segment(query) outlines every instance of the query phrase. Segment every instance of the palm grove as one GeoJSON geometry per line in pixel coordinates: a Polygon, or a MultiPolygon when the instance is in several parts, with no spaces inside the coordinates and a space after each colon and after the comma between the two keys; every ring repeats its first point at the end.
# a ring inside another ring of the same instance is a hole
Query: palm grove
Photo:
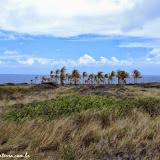
{"type": "MultiPolygon", "coordinates": [[[[61,85],[68,84],[80,84],[81,77],[83,81],[82,83],[85,84],[112,84],[115,80],[116,77],[118,80],[118,84],[126,84],[126,79],[129,78],[129,73],[125,71],[121,70],[116,71],[118,72],[112,71],[111,73],[105,74],[101,71],[100,71],[96,74],[91,73],[91,74],[88,75],[86,72],[83,72],[81,76],[79,72],[77,69],[74,69],[71,74],[67,73],[66,72],[66,68],[65,65],[62,69],[58,69],[54,71],[50,71],[50,76],[48,79],[46,76],[42,76],[41,79],[41,83],[46,82],[54,82],[58,84],[60,83],[61,85]]],[[[142,78],[141,74],[138,70],[134,70],[132,73],[132,75],[134,79],[134,83],[137,83],[137,79],[140,78],[142,78]]],[[[31,83],[34,81],[36,82],[38,79],[37,75],[34,80],[32,78],[31,83]]]]}

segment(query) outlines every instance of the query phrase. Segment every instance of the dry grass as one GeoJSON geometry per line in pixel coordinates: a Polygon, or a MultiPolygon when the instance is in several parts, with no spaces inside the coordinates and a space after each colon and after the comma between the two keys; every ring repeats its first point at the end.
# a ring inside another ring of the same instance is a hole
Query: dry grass
{"type": "MultiPolygon", "coordinates": [[[[65,96],[73,94],[74,92],[70,90],[71,87],[67,88],[69,87],[62,87],[52,90],[35,91],[25,95],[20,93],[16,93],[16,96],[15,94],[14,99],[9,99],[5,97],[5,94],[2,101],[1,99],[0,102],[0,106],[4,106],[11,105],[18,103],[26,103],[24,104],[30,103],[34,101],[40,101],[52,99],[57,97],[58,96],[65,96]]],[[[14,87],[16,88],[15,85],[14,87]]]]}
{"type": "MultiPolygon", "coordinates": [[[[79,90],[77,91],[72,90],[72,88],[75,88],[75,86],[67,86],[63,87],[60,87],[56,89],[50,90],[36,91],[32,92],[29,94],[16,93],[14,96],[14,99],[10,99],[4,96],[2,101],[1,99],[0,102],[0,106],[12,105],[18,103],[29,103],[33,101],[41,101],[54,98],[58,96],[63,96],[75,94],[80,94],[79,90]]],[[[160,98],[160,88],[145,88],[138,86],[133,86],[125,85],[122,90],[117,87],[118,88],[109,88],[106,90],[100,91],[102,90],[98,90],[98,92],[105,93],[109,93],[113,95],[118,98],[127,97],[135,98],[144,97],[155,97],[160,98]]],[[[29,84],[31,85],[27,85],[11,86],[11,87],[15,88],[19,87],[27,89],[35,85],[33,84],[29,84]]],[[[86,93],[90,93],[91,92],[86,90],[86,93]]],[[[7,88],[10,86],[4,86],[7,88]]],[[[97,92],[96,90],[93,91],[97,92]]]]}
{"type": "Polygon", "coordinates": [[[143,159],[147,158],[152,159],[159,159],[160,139],[160,116],[154,119],[150,117],[146,114],[143,114],[135,110],[134,114],[132,116],[125,119],[119,119],[115,120],[113,115],[106,119],[103,110],[95,114],[88,111],[82,113],[82,117],[76,118],[70,118],[51,121],[47,122],[41,121],[29,121],[22,124],[17,124],[13,122],[8,122],[0,121],[0,153],[13,154],[24,154],[26,151],[32,157],[29,159],[42,160],[40,159],[52,160],[63,159],[67,160],[76,159],[118,159],[118,157],[122,159],[137,159],[135,158],[143,159]]]}
{"type": "Polygon", "coordinates": [[[136,98],[141,97],[153,97],[160,98],[160,89],[158,88],[146,88],[140,87],[130,86],[126,86],[124,87],[128,89],[122,94],[127,95],[132,95],[136,98]]]}
{"type": "MultiPolygon", "coordinates": [[[[153,160],[159,160],[160,158],[159,151],[160,153],[160,116],[155,117],[151,117],[147,114],[134,110],[134,113],[130,116],[121,119],[115,118],[115,115],[106,116],[104,110],[95,112],[87,111],[82,111],[78,117],[61,118],[56,120],[48,121],[37,120],[27,121],[21,124],[14,122],[9,122],[0,120],[0,153],[13,154],[25,154],[27,151],[31,160],[62,160],[60,159],[69,160],[89,160],[87,159],[96,160],[104,160],[102,159],[111,160],[139,159],[146,160],[146,159],[153,160]]],[[[6,100],[0,101],[0,106],[5,104],[5,106],[17,103],[29,103],[36,100],[40,101],[54,98],[58,96],[63,96],[75,94],[78,92],[70,90],[73,87],[61,87],[57,89],[35,92],[29,95],[17,95],[17,99],[13,100],[6,100]]],[[[138,86],[124,86],[125,89],[121,91],[117,89],[108,89],[107,92],[121,97],[125,97],[129,96],[134,98],[141,97],[160,97],[160,93],[158,88],[145,88],[138,86]]],[[[8,112],[9,108],[5,107],[6,108],[0,107],[0,115],[5,114],[4,112],[8,112]]]]}

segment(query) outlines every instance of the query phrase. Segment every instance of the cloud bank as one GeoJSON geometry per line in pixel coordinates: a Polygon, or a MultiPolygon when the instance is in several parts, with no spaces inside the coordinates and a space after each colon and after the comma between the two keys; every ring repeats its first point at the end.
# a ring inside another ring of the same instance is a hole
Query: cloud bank
{"type": "Polygon", "coordinates": [[[7,50],[3,53],[6,54],[17,54],[20,53],[15,50],[11,51],[13,50],[7,50]]]}
{"type": "MultiPolygon", "coordinates": [[[[17,66],[21,65],[30,66],[34,65],[49,66],[60,66],[58,67],[64,66],[71,67],[90,66],[98,66],[96,67],[103,66],[116,66],[120,67],[125,66],[130,66],[135,67],[139,66],[152,64],[159,65],[160,63],[160,48],[155,48],[149,52],[143,57],[136,58],[122,59],[121,60],[116,57],[112,57],[108,59],[102,56],[99,57],[99,59],[95,59],[95,58],[88,54],[85,54],[77,59],[56,59],[40,57],[36,57],[31,55],[13,54],[5,54],[5,51],[3,56],[0,56],[0,65],[6,65],[4,64],[11,65],[16,64],[17,66]]],[[[15,53],[18,51],[14,51],[15,53]]]]}
{"type": "MultiPolygon", "coordinates": [[[[160,27],[160,11],[159,13],[160,1],[158,0],[151,1],[149,0],[75,0],[44,0],[26,0],[28,1],[20,0],[0,0],[0,8],[1,12],[0,17],[0,30],[13,31],[18,33],[22,33],[34,35],[51,35],[61,37],[67,37],[85,34],[115,35],[122,35],[143,37],[147,37],[160,38],[159,25],[160,27]]],[[[8,37],[13,39],[16,37],[8,37]]]]}

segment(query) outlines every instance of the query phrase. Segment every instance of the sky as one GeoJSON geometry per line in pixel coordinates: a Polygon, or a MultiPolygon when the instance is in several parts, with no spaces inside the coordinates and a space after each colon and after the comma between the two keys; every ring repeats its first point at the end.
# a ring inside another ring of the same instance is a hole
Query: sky
{"type": "Polygon", "coordinates": [[[66,65],[67,71],[69,73],[75,68],[81,72],[86,71],[89,73],[95,73],[99,71],[107,73],[121,69],[126,71],[131,74],[134,69],[138,69],[143,75],[160,75],[160,11],[159,13],[160,4],[159,0],[82,0],[19,0],[0,0],[0,74],[48,74],[52,69],[53,71],[66,65]]]}

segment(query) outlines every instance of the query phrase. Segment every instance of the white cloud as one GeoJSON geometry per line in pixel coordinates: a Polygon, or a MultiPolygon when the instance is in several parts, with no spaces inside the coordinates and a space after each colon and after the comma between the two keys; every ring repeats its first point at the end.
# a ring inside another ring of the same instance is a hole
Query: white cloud
{"type": "Polygon", "coordinates": [[[28,58],[28,59],[24,61],[20,60],[17,61],[22,64],[33,65],[34,63],[34,59],[32,58],[28,58]]]}
{"type": "Polygon", "coordinates": [[[70,66],[81,66],[98,65],[96,66],[105,65],[113,65],[117,66],[124,65],[132,65],[133,63],[133,61],[132,60],[126,61],[128,60],[119,60],[115,57],[111,57],[111,59],[110,60],[102,56],[101,56],[99,60],[94,59],[93,57],[87,54],[85,54],[81,57],[76,60],[72,59],[57,59],[47,58],[37,57],[26,55],[16,55],[8,54],[4,56],[0,56],[0,60],[6,60],[10,62],[9,64],[17,62],[21,64],[27,65],[31,65],[35,64],[53,66],[65,66],[63,65],[70,66]]]}
{"type": "Polygon", "coordinates": [[[3,53],[6,54],[11,54],[12,55],[17,54],[20,53],[15,50],[11,51],[13,50],[7,50],[3,53]]]}
{"type": "Polygon", "coordinates": [[[44,65],[49,63],[50,61],[50,59],[38,58],[37,57],[37,61],[41,64],[45,64],[44,65]]]}
{"type": "Polygon", "coordinates": [[[96,63],[96,60],[92,57],[86,54],[84,56],[79,58],[78,63],[81,64],[87,64],[96,63]]]}
{"type": "Polygon", "coordinates": [[[56,66],[60,66],[69,64],[64,60],[55,60],[53,59],[51,63],[51,65],[56,66]]]}
{"type": "Polygon", "coordinates": [[[124,60],[119,60],[115,57],[111,57],[111,60],[109,60],[106,58],[102,56],[100,57],[100,61],[96,60],[92,57],[86,54],[85,55],[79,58],[78,60],[78,64],[81,65],[88,65],[92,64],[97,65],[113,65],[117,66],[128,65],[132,65],[133,63],[133,62],[131,59],[130,61],[124,60]]]}
{"type": "MultiPolygon", "coordinates": [[[[160,24],[160,11],[159,13],[160,1],[158,0],[151,1],[149,0],[66,0],[29,0],[25,1],[21,0],[0,0],[0,8],[1,12],[0,17],[0,26],[1,30],[12,31],[19,33],[26,33],[34,35],[40,35],[44,34],[56,36],[65,37],[74,36],[82,34],[90,34],[113,35],[126,35],[135,36],[152,37],[156,37],[160,38],[159,26],[160,24]]],[[[16,37],[10,37],[14,39],[16,37]]]]}
{"type": "Polygon", "coordinates": [[[100,57],[100,61],[102,64],[109,63],[109,60],[102,56],[100,57]]]}
{"type": "Polygon", "coordinates": [[[30,65],[30,66],[34,64],[37,66],[38,65],[53,66],[61,67],[64,66],[70,67],[89,66],[98,66],[96,67],[105,66],[116,66],[120,67],[125,66],[130,66],[134,67],[147,65],[151,64],[155,64],[159,65],[160,63],[160,48],[156,48],[145,54],[145,56],[138,58],[120,59],[119,59],[116,57],[106,58],[102,56],[98,59],[96,59],[93,57],[87,54],[85,54],[77,59],[55,59],[49,58],[37,57],[26,55],[10,55],[0,56],[0,63],[5,63],[9,65],[13,65],[13,64],[18,66],[20,64],[26,65],[30,65]]]}
{"type": "Polygon", "coordinates": [[[151,64],[160,64],[160,48],[155,48],[149,52],[146,56],[146,61],[151,64]]]}
{"type": "Polygon", "coordinates": [[[118,59],[115,57],[111,57],[112,61],[116,63],[118,62],[118,59]]]}
{"type": "Polygon", "coordinates": [[[32,37],[28,35],[25,35],[18,33],[13,32],[15,33],[12,32],[7,32],[1,31],[0,34],[0,40],[19,40],[17,39],[26,40],[33,40],[33,38],[32,37]]]}
{"type": "Polygon", "coordinates": [[[153,55],[160,56],[160,48],[154,48],[153,50],[148,53],[151,55],[153,55]]]}
{"type": "Polygon", "coordinates": [[[0,32],[0,40],[16,40],[17,38],[15,35],[7,33],[0,32]]]}
{"type": "Polygon", "coordinates": [[[147,61],[151,61],[153,59],[149,58],[146,58],[147,61]]]}

